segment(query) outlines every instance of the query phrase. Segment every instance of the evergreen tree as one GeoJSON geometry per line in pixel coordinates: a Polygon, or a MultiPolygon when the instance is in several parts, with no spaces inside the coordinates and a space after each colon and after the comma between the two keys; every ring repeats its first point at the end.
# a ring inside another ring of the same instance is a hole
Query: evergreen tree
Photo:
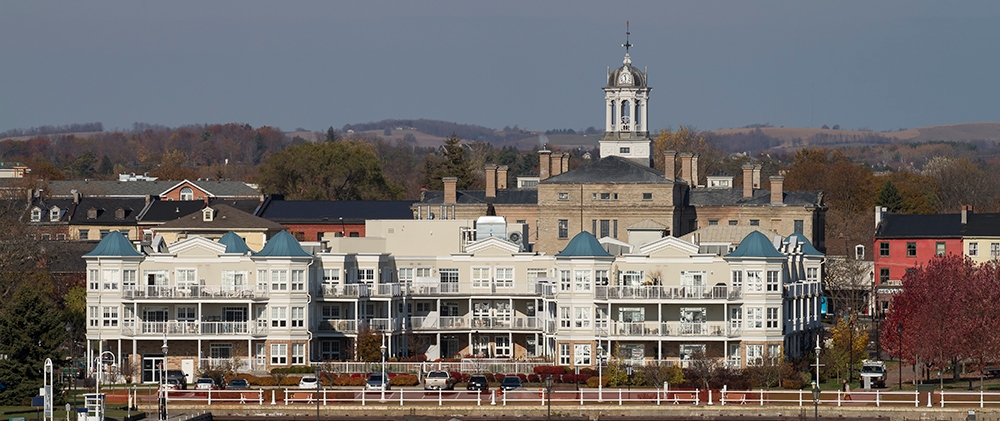
{"type": "Polygon", "coordinates": [[[340,136],[332,126],[330,126],[327,131],[325,140],[328,142],[336,142],[340,140],[340,136]]]}
{"type": "Polygon", "coordinates": [[[36,396],[43,383],[44,362],[49,357],[55,365],[54,370],[59,370],[58,364],[63,361],[60,345],[64,342],[66,333],[63,315],[43,292],[39,285],[49,284],[47,274],[33,273],[35,279],[25,279],[0,310],[0,353],[7,357],[0,360],[0,382],[6,386],[7,390],[0,394],[0,405],[29,405],[31,397],[36,396]]]}
{"type": "Polygon", "coordinates": [[[469,189],[475,180],[475,178],[470,166],[466,153],[465,148],[458,143],[462,140],[454,133],[445,141],[444,159],[435,165],[425,161],[428,186],[433,189],[442,186],[441,181],[442,177],[457,177],[457,189],[462,190],[469,189]]]}
{"type": "Polygon", "coordinates": [[[895,213],[902,209],[904,204],[903,199],[895,185],[891,181],[886,180],[876,200],[876,205],[884,207],[891,213],[895,213]]]}

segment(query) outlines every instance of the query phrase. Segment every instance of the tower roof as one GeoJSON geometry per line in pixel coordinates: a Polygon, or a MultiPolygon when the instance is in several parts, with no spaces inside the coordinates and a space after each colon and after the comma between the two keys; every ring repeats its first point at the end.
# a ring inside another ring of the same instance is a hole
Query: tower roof
{"type": "Polygon", "coordinates": [[[758,231],[753,231],[744,238],[736,249],[725,257],[784,257],[784,255],[777,250],[767,238],[766,236],[758,231]]]}
{"type": "Polygon", "coordinates": [[[245,241],[242,237],[240,237],[231,230],[220,238],[219,243],[226,246],[225,253],[232,253],[245,254],[250,250],[245,241]]]}
{"type": "Polygon", "coordinates": [[[602,246],[593,234],[586,231],[581,231],[567,244],[566,248],[555,255],[558,257],[612,257],[602,246]]]}
{"type": "Polygon", "coordinates": [[[94,250],[84,255],[84,257],[107,257],[111,256],[120,257],[139,257],[143,255],[137,251],[123,234],[116,230],[111,232],[102,239],[94,250]]]}
{"type": "Polygon", "coordinates": [[[305,251],[294,237],[286,231],[281,231],[270,239],[262,250],[254,255],[260,257],[308,257],[312,255],[305,251]]]}

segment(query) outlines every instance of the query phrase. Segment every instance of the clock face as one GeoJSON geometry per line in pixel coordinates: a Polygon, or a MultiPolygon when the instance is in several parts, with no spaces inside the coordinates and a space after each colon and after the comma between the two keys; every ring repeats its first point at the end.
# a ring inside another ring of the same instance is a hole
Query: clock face
{"type": "Polygon", "coordinates": [[[626,71],[626,72],[621,73],[619,77],[619,83],[624,84],[631,84],[632,82],[632,78],[630,73],[626,71]]]}

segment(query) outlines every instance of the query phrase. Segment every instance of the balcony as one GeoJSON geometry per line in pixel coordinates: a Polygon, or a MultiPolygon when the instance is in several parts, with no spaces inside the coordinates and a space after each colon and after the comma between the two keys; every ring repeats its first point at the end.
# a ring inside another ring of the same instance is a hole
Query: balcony
{"type": "Polygon", "coordinates": [[[536,296],[543,295],[547,290],[550,297],[553,292],[550,285],[539,283],[521,283],[517,282],[505,283],[487,283],[476,285],[468,283],[446,282],[439,282],[434,278],[418,278],[413,284],[406,287],[405,291],[412,296],[466,295],[536,296]]]}
{"type": "Polygon", "coordinates": [[[668,287],[655,285],[644,285],[640,286],[596,286],[596,300],[632,300],[639,299],[662,300],[738,300],[742,299],[742,291],[737,288],[730,288],[726,286],[716,286],[712,287],[702,286],[668,287]]]}
{"type": "Polygon", "coordinates": [[[648,321],[646,322],[612,322],[609,330],[597,327],[596,332],[599,336],[607,335],[621,337],[704,337],[730,338],[742,335],[742,329],[737,325],[733,326],[728,322],[702,322],[698,323],[686,322],[664,322],[648,321]]]}
{"type": "Polygon", "coordinates": [[[357,333],[358,323],[355,319],[329,319],[327,320],[323,320],[318,323],[317,327],[319,332],[332,332],[348,334],[357,333]]]}
{"type": "Polygon", "coordinates": [[[268,298],[269,294],[265,288],[253,289],[249,287],[208,287],[201,285],[186,285],[182,286],[148,286],[133,288],[126,288],[122,290],[122,298],[128,300],[155,299],[188,300],[221,299],[255,299],[268,298]]]}
{"type": "Polygon", "coordinates": [[[266,335],[268,330],[266,325],[248,321],[240,322],[172,321],[168,322],[139,322],[138,326],[128,325],[122,327],[122,336],[146,336],[161,337],[165,335],[171,337],[223,336],[251,335],[253,336],[266,335]]]}
{"type": "Polygon", "coordinates": [[[402,296],[402,285],[397,283],[391,283],[387,284],[380,284],[374,285],[377,287],[374,296],[379,297],[398,297],[402,296]]]}
{"type": "Polygon", "coordinates": [[[360,298],[370,296],[368,285],[364,284],[322,284],[320,290],[319,295],[323,298],[360,298]]]}
{"type": "Polygon", "coordinates": [[[445,316],[439,317],[432,316],[428,317],[411,317],[411,327],[415,330],[443,330],[447,329],[464,330],[479,330],[483,331],[498,330],[541,330],[544,326],[543,319],[536,317],[515,317],[507,319],[500,318],[455,316],[445,316]]]}

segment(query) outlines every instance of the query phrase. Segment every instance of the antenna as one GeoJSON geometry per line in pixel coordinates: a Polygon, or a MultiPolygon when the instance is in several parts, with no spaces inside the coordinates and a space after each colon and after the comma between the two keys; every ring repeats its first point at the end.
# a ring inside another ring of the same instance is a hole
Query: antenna
{"type": "Polygon", "coordinates": [[[626,34],[627,36],[626,43],[621,45],[626,48],[626,52],[628,55],[628,52],[629,48],[633,45],[629,42],[630,31],[629,30],[629,21],[626,22],[627,28],[626,34]]]}

